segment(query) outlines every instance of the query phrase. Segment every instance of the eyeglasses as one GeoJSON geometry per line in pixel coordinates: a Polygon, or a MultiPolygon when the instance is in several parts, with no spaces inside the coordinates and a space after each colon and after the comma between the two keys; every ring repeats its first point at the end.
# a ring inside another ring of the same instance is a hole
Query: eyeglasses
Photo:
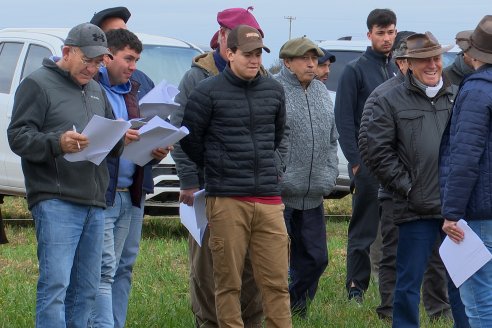
{"type": "MultiPolygon", "coordinates": [[[[89,59],[82,54],[81,53],[80,58],[81,62],[87,67],[94,67],[97,69],[98,69],[103,66],[104,66],[104,62],[102,60],[90,59],[89,59]]],[[[77,54],[78,53],[76,49],[77,48],[72,48],[72,52],[75,54],[77,54]]]]}

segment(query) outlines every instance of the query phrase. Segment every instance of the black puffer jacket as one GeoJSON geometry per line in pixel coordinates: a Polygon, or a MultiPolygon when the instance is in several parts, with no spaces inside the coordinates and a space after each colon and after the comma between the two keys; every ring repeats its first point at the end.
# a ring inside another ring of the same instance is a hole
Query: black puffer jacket
{"type": "Polygon", "coordinates": [[[205,168],[205,188],[208,195],[217,196],[267,196],[280,195],[274,155],[283,135],[286,117],[284,92],[282,86],[275,80],[259,75],[250,82],[237,78],[228,66],[222,73],[201,82],[191,93],[185,109],[182,125],[188,127],[190,134],[181,140],[180,144],[185,153],[200,167],[205,168]]]}
{"type": "Polygon", "coordinates": [[[434,98],[429,99],[422,90],[415,86],[413,77],[410,73],[406,78],[404,83],[399,85],[377,98],[373,107],[373,115],[367,126],[367,154],[366,159],[373,172],[386,190],[393,193],[394,207],[394,216],[396,224],[419,219],[432,218],[440,218],[440,195],[438,179],[438,162],[440,141],[450,115],[457,90],[456,86],[445,85],[434,98]]]}

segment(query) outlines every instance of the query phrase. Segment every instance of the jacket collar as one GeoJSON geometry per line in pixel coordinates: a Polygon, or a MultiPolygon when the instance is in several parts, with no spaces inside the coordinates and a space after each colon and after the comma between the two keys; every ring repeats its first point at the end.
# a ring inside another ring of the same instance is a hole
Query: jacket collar
{"type": "Polygon", "coordinates": [[[42,65],[47,68],[54,71],[69,81],[76,86],[81,89],[86,89],[84,88],[88,85],[87,84],[82,86],[75,82],[72,78],[69,72],[62,69],[56,64],[57,61],[62,59],[60,57],[56,57],[52,56],[52,57],[43,59],[42,65]]]}
{"type": "MultiPolygon", "coordinates": [[[[294,73],[287,68],[283,63],[280,72],[278,73],[280,77],[293,86],[302,88],[304,91],[304,89],[297,77],[294,73]]],[[[312,84],[310,83],[309,83],[306,89],[312,84]]]]}
{"type": "MultiPolygon", "coordinates": [[[[405,82],[404,82],[407,89],[414,92],[418,92],[420,93],[427,98],[428,98],[424,91],[417,86],[415,82],[415,79],[413,75],[409,69],[405,77],[405,82]]],[[[444,94],[453,94],[453,91],[451,89],[452,85],[450,81],[447,80],[449,79],[443,79],[443,85],[439,91],[433,99],[434,99],[438,98],[444,94]]]]}
{"type": "Polygon", "coordinates": [[[374,51],[372,47],[370,46],[368,46],[365,52],[365,55],[379,62],[388,63],[391,59],[391,53],[388,57],[384,54],[374,51]]]}
{"type": "Polygon", "coordinates": [[[251,80],[246,80],[242,79],[236,75],[234,73],[230,67],[230,64],[227,64],[226,68],[224,70],[221,74],[223,74],[226,79],[232,84],[241,87],[247,87],[256,85],[259,82],[261,75],[259,72],[256,76],[256,77],[251,80]]]}

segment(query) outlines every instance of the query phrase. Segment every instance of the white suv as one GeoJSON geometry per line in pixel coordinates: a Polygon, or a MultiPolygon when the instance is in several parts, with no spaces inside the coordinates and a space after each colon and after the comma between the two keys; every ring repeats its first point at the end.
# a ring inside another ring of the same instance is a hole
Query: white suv
{"type": "MultiPolygon", "coordinates": [[[[19,157],[11,152],[7,139],[6,131],[10,122],[15,90],[22,79],[41,66],[42,58],[54,55],[60,57],[64,39],[68,33],[69,29],[57,28],[49,29],[15,28],[0,29],[0,129],[3,133],[0,137],[0,194],[25,196],[24,180],[19,157]]],[[[191,44],[176,39],[146,34],[136,33],[144,45],[144,49],[137,67],[148,75],[156,84],[163,80],[177,86],[183,75],[190,67],[192,58],[203,51],[191,44]]],[[[153,168],[153,172],[155,187],[155,193],[147,196],[146,205],[147,209],[178,206],[179,183],[171,156],[169,156],[153,168]]]]}

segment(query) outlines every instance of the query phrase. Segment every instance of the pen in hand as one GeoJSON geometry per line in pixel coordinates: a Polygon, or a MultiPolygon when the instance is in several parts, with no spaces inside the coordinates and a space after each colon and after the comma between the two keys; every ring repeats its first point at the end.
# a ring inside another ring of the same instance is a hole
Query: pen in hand
{"type": "MultiPolygon", "coordinates": [[[[79,142],[77,140],[77,144],[79,151],[81,149],[80,146],[79,142]]],[[[75,125],[73,125],[73,132],[77,132],[76,129],[75,125]]]]}

